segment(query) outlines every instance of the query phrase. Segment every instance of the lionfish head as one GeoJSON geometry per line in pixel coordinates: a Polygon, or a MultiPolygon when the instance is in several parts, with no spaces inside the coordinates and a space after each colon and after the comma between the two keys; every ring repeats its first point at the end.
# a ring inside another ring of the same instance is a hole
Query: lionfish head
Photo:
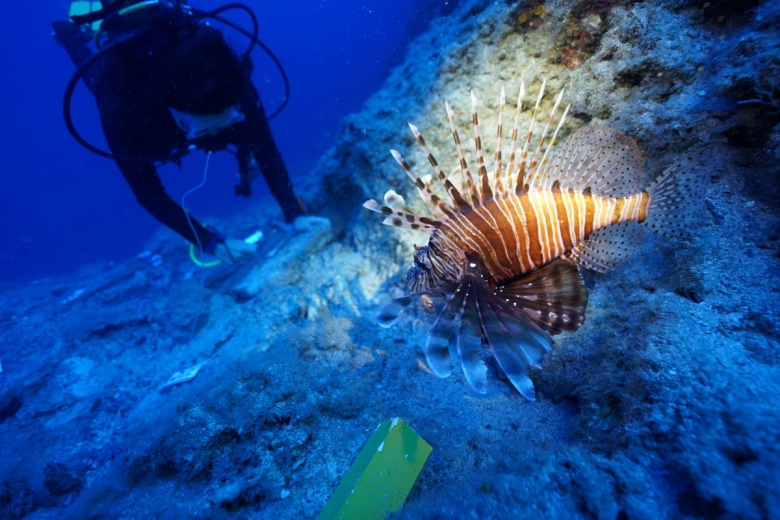
{"type": "Polygon", "coordinates": [[[406,278],[406,283],[408,291],[412,294],[425,291],[434,288],[436,285],[432,271],[429,256],[429,246],[419,247],[415,245],[414,266],[408,272],[406,278]]]}

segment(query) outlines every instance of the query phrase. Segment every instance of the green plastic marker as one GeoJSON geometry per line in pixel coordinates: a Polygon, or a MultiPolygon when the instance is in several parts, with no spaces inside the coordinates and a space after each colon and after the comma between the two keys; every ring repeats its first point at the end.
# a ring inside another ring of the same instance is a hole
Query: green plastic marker
{"type": "Polygon", "coordinates": [[[416,433],[402,420],[396,417],[382,422],[368,440],[352,466],[319,516],[319,520],[332,520],[384,519],[389,513],[398,511],[404,503],[420,472],[432,450],[431,446],[416,433]]]}

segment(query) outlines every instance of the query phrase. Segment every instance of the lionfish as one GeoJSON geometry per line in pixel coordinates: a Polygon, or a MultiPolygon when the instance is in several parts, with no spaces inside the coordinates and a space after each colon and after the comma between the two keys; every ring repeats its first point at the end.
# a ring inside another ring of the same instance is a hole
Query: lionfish
{"type": "Polygon", "coordinates": [[[443,301],[423,349],[429,367],[436,376],[447,377],[459,363],[469,385],[478,392],[485,393],[487,367],[482,353],[487,349],[514,387],[528,400],[535,400],[535,390],[528,371],[539,366],[553,344],[552,336],[564,331],[574,332],[584,323],[588,294],[579,271],[579,266],[601,272],[616,268],[642,244],[645,226],[667,236],[684,234],[694,222],[708,181],[691,154],[669,168],[642,190],[640,154],[634,141],[620,132],[603,126],[584,126],[570,136],[554,159],[550,153],[569,110],[568,105],[555,123],[564,91],[560,92],[546,121],[538,116],[546,85],[542,83],[521,148],[518,142],[518,128],[526,88],[521,84],[506,164],[502,157],[502,117],[505,106],[504,88],[500,93],[493,172],[488,172],[482,149],[476,96],[471,91],[471,108],[476,156],[476,177],[464,156],[452,109],[445,103],[459,164],[452,172],[460,170],[465,188],[442,170],[417,127],[408,125],[450,200],[444,200],[431,189],[430,178],[419,178],[396,149],[390,152],[413,182],[434,218],[416,215],[392,189],[384,196],[384,206],[370,199],[363,206],[386,217],[383,224],[427,232],[431,236],[426,247],[415,246],[414,265],[405,277],[409,295],[393,300],[381,310],[376,320],[385,327],[391,326],[416,297],[420,299],[429,312],[435,312],[432,297],[443,301]]]}

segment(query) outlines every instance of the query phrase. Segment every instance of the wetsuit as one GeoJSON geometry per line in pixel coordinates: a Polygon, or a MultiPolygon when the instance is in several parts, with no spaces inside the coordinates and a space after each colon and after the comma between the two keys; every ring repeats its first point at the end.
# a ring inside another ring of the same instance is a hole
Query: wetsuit
{"type": "MultiPolygon", "coordinates": [[[[157,28],[132,39],[108,53],[86,72],[83,80],[96,98],[106,139],[121,172],[141,205],[158,220],[192,243],[201,245],[206,252],[213,253],[222,237],[190,217],[191,227],[183,209],[167,194],[154,164],[173,153],[184,154],[192,143],[203,150],[218,150],[234,145],[244,186],[236,187],[237,194],[249,196],[248,176],[253,157],[288,222],[303,213],[290,182],[286,168],[274,140],[258,94],[250,79],[252,65],[248,58],[241,60],[232,52],[220,31],[195,21],[184,27],[157,28]],[[168,107],[199,113],[215,113],[235,104],[245,119],[215,134],[188,141],[185,132],[178,127],[168,107]],[[199,71],[200,63],[206,63],[204,56],[213,57],[212,69],[228,72],[209,78],[209,70],[199,71]],[[201,43],[190,48],[178,44],[188,38],[201,43]],[[203,42],[210,46],[204,52],[203,42]]],[[[72,22],[54,22],[55,37],[65,48],[77,67],[91,56],[88,36],[72,22]]],[[[118,32],[116,39],[127,36],[118,32]]],[[[113,35],[108,31],[110,45],[113,35]]]]}

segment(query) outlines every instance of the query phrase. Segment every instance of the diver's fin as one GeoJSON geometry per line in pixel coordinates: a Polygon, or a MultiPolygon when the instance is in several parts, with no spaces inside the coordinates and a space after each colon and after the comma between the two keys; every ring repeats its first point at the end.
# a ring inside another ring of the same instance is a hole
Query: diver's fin
{"type": "Polygon", "coordinates": [[[586,241],[580,243],[572,249],[571,255],[579,265],[598,272],[605,272],[619,266],[640,247],[644,239],[644,228],[639,223],[630,221],[610,225],[591,234],[586,241]]]}
{"type": "Polygon", "coordinates": [[[555,335],[563,331],[574,332],[584,323],[589,294],[575,263],[565,259],[559,258],[536,270],[510,283],[496,288],[495,295],[509,305],[523,312],[537,325],[551,335],[555,335]]]}

